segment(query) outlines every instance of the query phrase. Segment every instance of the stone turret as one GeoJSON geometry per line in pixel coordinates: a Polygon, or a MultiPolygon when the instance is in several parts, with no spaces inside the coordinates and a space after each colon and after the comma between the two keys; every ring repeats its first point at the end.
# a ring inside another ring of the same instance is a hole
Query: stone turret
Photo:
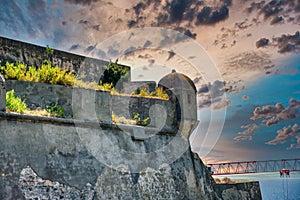
{"type": "Polygon", "coordinates": [[[171,100],[176,102],[176,115],[178,127],[180,132],[184,134],[183,137],[188,138],[192,131],[194,130],[198,123],[197,118],[197,90],[194,84],[190,78],[183,74],[179,73],[172,69],[172,72],[164,77],[159,81],[158,86],[163,88],[167,92],[171,99],[171,100]]]}

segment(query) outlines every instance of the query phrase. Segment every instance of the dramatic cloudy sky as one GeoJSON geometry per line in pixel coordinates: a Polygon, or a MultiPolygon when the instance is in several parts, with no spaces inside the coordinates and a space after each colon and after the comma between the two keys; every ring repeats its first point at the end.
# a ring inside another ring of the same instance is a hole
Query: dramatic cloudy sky
{"type": "Polygon", "coordinates": [[[300,54],[300,35],[299,31],[300,17],[300,0],[264,0],[260,1],[244,0],[151,0],[144,1],[134,0],[121,1],[112,0],[2,0],[0,10],[0,35],[6,37],[85,55],[92,57],[106,59],[117,59],[122,63],[132,66],[132,79],[137,80],[156,80],[173,69],[186,74],[196,83],[198,94],[200,128],[194,133],[191,139],[192,146],[206,162],[277,159],[299,157],[300,147],[300,121],[299,117],[300,99],[300,54]],[[196,48],[183,48],[186,40],[196,48]],[[198,67],[194,60],[198,57],[204,61],[198,67]]]}

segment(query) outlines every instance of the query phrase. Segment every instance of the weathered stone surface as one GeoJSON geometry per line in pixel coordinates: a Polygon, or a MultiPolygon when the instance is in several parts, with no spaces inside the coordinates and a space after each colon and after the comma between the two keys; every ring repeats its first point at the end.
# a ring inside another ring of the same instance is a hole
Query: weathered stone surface
{"type": "Polygon", "coordinates": [[[176,112],[176,108],[175,104],[168,100],[150,98],[116,95],[112,95],[108,92],[96,90],[90,90],[79,88],[75,88],[58,85],[14,80],[7,80],[6,85],[7,91],[14,89],[16,95],[23,99],[25,101],[29,108],[34,109],[40,108],[45,109],[46,106],[51,104],[63,107],[67,116],[83,120],[96,120],[108,122],[112,121],[111,116],[113,111],[114,115],[126,117],[127,119],[131,119],[135,114],[139,114],[140,120],[142,120],[150,116],[151,122],[149,126],[171,130],[177,128],[176,112]]]}
{"type": "Polygon", "coordinates": [[[136,81],[134,82],[125,82],[123,86],[124,90],[124,93],[129,94],[133,93],[131,92],[136,92],[138,90],[145,88],[150,92],[151,92],[155,91],[156,87],[156,82],[154,81],[136,81]]]}
{"type": "Polygon", "coordinates": [[[227,184],[222,184],[218,185],[218,189],[220,190],[222,197],[224,200],[239,199],[261,199],[261,194],[259,189],[258,191],[259,186],[258,182],[249,182],[247,183],[227,184]]]}
{"type": "Polygon", "coordinates": [[[111,97],[110,93],[106,91],[92,90],[77,88],[68,87],[60,85],[55,85],[44,83],[38,83],[34,82],[11,80],[7,80],[7,91],[14,89],[16,95],[23,99],[25,101],[29,108],[34,109],[40,108],[45,109],[46,106],[51,105],[58,105],[64,108],[65,112],[68,117],[73,117],[77,119],[88,120],[99,120],[109,122],[111,122],[111,97]]]}
{"type": "Polygon", "coordinates": [[[66,199],[71,199],[75,200],[76,199],[93,200],[94,194],[95,192],[90,184],[88,183],[85,188],[81,191],[76,188],[65,185],[55,181],[47,180],[37,176],[37,174],[28,166],[21,171],[18,185],[24,196],[25,200],[36,199],[49,199],[53,200],[66,199]]]}
{"type": "Polygon", "coordinates": [[[132,190],[133,188],[133,184],[130,172],[129,171],[128,167],[124,166],[118,166],[117,170],[109,168],[106,168],[101,174],[98,178],[95,187],[96,193],[99,200],[114,199],[119,199],[130,200],[134,199],[134,194],[132,190]]]}
{"type": "Polygon", "coordinates": [[[150,116],[151,122],[150,126],[159,127],[167,129],[174,129],[177,127],[176,112],[176,105],[172,102],[168,100],[159,99],[151,98],[147,98],[132,96],[124,96],[112,95],[112,111],[115,115],[122,116],[127,117],[125,118],[131,119],[137,113],[142,121],[143,120],[150,116]],[[152,112],[156,112],[155,114],[152,112]]]}
{"type": "MultiPolygon", "coordinates": [[[[23,187],[24,191],[20,190],[19,176],[23,176],[21,172],[28,164],[41,179],[37,178],[35,180],[48,180],[55,183],[50,190],[54,191],[57,185],[64,185],[77,194],[76,191],[85,191],[89,183],[95,192],[94,199],[160,199],[164,198],[171,199],[188,199],[192,200],[201,199],[213,200],[218,199],[228,199],[236,197],[240,199],[261,199],[258,183],[238,186],[221,187],[215,184],[208,171],[196,154],[192,153],[188,146],[183,153],[172,156],[172,152],[179,152],[187,141],[180,139],[176,146],[170,147],[166,145],[178,137],[172,134],[154,135],[142,141],[134,141],[129,134],[115,126],[96,123],[93,124],[69,120],[51,120],[41,117],[18,117],[8,114],[0,113],[0,128],[1,132],[0,143],[0,189],[0,199],[7,200],[25,199],[26,187],[23,187]],[[158,153],[160,148],[169,148],[163,156],[158,153]]],[[[128,126],[126,130],[134,129],[134,126],[128,126]]],[[[149,134],[151,130],[146,128],[145,133],[149,134]]],[[[31,189],[38,192],[38,186],[31,189]]]]}
{"type": "MultiPolygon", "coordinates": [[[[31,116],[0,112],[0,199],[6,200],[31,199],[56,199],[60,198],[69,199],[146,199],[206,200],[229,199],[261,199],[259,184],[255,183],[228,185],[216,185],[209,172],[197,155],[191,152],[188,137],[197,124],[196,88],[190,79],[183,74],[173,73],[160,80],[171,94],[171,101],[157,99],[122,96],[113,96],[105,92],[38,83],[33,83],[18,81],[8,81],[8,90],[15,89],[16,94],[26,100],[31,108],[42,107],[51,104],[56,104],[62,106],[68,114],[76,119],[63,119],[35,116],[31,116]],[[134,126],[111,124],[111,112],[130,118],[137,112],[141,119],[151,118],[150,126],[141,128],[134,126]]],[[[45,58],[64,69],[73,70],[85,80],[90,81],[98,81],[104,70],[107,62],[55,50],[53,55],[48,54],[45,48],[21,42],[0,37],[0,60],[12,62],[23,62],[29,65],[39,66],[45,58]]],[[[127,78],[130,80],[130,70],[127,78]]]]}

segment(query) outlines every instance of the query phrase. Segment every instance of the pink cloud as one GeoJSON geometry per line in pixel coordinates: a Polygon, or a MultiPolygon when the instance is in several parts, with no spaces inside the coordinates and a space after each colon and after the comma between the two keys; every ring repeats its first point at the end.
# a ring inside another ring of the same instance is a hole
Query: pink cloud
{"type": "Polygon", "coordinates": [[[238,136],[234,138],[234,141],[238,142],[239,141],[248,140],[252,140],[252,136],[242,135],[244,136],[238,136]]]}
{"type": "Polygon", "coordinates": [[[296,117],[299,112],[300,105],[300,101],[294,100],[296,99],[291,98],[289,101],[289,107],[285,108],[284,107],[281,103],[277,103],[274,105],[268,105],[261,107],[256,107],[254,111],[253,112],[253,116],[249,119],[255,120],[260,118],[264,118],[265,119],[264,121],[266,126],[270,126],[279,123],[280,119],[284,120],[297,118],[296,117]]]}
{"type": "Polygon", "coordinates": [[[274,124],[278,124],[279,122],[279,118],[274,116],[273,117],[267,120],[262,121],[265,122],[266,126],[270,126],[274,124]]]}
{"type": "Polygon", "coordinates": [[[300,136],[295,137],[297,138],[297,143],[296,144],[292,144],[290,145],[290,149],[296,149],[300,148],[300,136]]]}
{"type": "Polygon", "coordinates": [[[281,144],[285,143],[286,141],[295,137],[299,137],[300,133],[300,128],[298,124],[294,124],[293,126],[284,127],[284,128],[277,131],[277,136],[272,140],[266,143],[266,144],[275,145],[280,143],[281,144]]]}
{"type": "Polygon", "coordinates": [[[255,124],[247,124],[249,125],[244,125],[240,127],[247,130],[241,131],[243,132],[238,132],[238,134],[243,135],[255,134],[254,133],[256,128],[257,130],[258,126],[255,124]]]}

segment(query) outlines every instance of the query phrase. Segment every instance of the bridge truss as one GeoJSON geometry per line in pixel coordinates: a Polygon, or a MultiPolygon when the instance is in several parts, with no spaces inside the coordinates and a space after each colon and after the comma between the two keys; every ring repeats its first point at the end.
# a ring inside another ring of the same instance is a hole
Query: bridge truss
{"type": "Polygon", "coordinates": [[[259,173],[268,172],[278,172],[283,169],[289,170],[290,172],[299,171],[300,171],[300,158],[297,158],[293,159],[272,160],[258,161],[254,161],[232,162],[223,163],[211,164],[207,164],[207,165],[211,170],[213,175],[218,175],[239,174],[259,173]]]}

